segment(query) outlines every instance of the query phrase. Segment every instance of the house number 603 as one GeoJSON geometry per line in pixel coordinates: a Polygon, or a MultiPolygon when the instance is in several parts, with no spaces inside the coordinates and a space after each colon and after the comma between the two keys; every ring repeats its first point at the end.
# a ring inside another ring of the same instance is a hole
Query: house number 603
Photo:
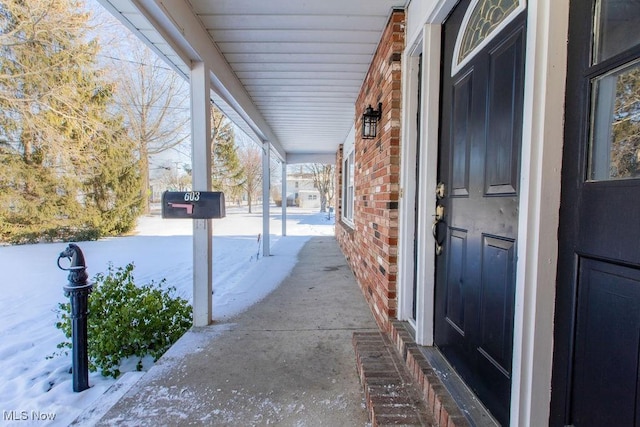
{"type": "Polygon", "coordinates": [[[187,201],[193,202],[195,201],[199,201],[200,197],[200,192],[186,192],[184,196],[184,200],[187,201]]]}

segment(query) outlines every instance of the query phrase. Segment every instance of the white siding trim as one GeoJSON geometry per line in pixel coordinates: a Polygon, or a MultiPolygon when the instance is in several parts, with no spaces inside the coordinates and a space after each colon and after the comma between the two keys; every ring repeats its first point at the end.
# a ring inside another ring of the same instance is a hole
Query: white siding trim
{"type": "Polygon", "coordinates": [[[562,149],[564,133],[564,111],[568,26],[569,0],[541,0],[529,3],[527,29],[522,160],[521,181],[515,316],[514,323],[514,345],[512,379],[511,425],[526,426],[547,425],[549,421],[553,351],[553,339],[557,259],[557,234],[559,219],[562,149]]]}

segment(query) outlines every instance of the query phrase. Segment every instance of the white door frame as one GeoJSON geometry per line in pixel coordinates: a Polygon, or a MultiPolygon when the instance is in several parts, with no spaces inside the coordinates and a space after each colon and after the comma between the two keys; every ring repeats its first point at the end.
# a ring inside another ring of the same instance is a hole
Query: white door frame
{"type": "MultiPolygon", "coordinates": [[[[433,239],[422,239],[418,237],[429,235],[433,218],[430,213],[435,213],[435,192],[436,185],[439,112],[440,56],[441,25],[426,24],[418,39],[405,52],[403,64],[403,79],[404,83],[402,127],[404,131],[401,147],[401,183],[402,195],[400,211],[399,250],[399,320],[410,320],[412,316],[412,301],[414,273],[414,236],[418,236],[417,252],[419,260],[434,260],[435,254],[433,239]],[[416,70],[422,52],[421,106],[420,129],[421,146],[419,163],[420,175],[417,180],[414,165],[416,160],[417,128],[416,128],[418,81],[416,70]],[[415,194],[419,188],[420,192],[417,198],[419,217],[416,225],[415,216],[415,194]]],[[[416,341],[419,345],[433,345],[434,317],[434,308],[433,303],[435,262],[419,262],[416,271],[418,284],[415,297],[417,308],[415,323],[416,341]]]]}

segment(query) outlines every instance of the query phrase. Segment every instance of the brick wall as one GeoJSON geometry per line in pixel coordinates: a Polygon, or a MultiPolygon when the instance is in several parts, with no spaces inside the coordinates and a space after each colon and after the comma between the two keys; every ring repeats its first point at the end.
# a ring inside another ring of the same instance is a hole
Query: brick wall
{"type": "MultiPolygon", "coordinates": [[[[396,318],[397,302],[396,287],[397,265],[398,212],[400,160],[401,55],[404,48],[404,10],[393,10],[363,84],[355,106],[356,113],[355,122],[356,133],[355,142],[355,185],[354,228],[340,221],[342,201],[337,202],[336,237],[355,274],[359,284],[381,328],[386,331],[390,331],[390,321],[396,318]],[[378,126],[378,136],[374,139],[362,139],[360,135],[362,113],[369,104],[375,109],[380,101],[382,105],[382,116],[378,126]]],[[[337,154],[337,194],[342,196],[342,159],[344,154],[341,147],[337,154]]]]}

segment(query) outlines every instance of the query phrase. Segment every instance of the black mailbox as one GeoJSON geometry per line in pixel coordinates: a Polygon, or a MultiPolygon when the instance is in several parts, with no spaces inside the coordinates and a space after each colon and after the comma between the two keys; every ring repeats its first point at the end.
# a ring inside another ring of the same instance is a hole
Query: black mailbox
{"type": "Polygon", "coordinates": [[[162,218],[176,218],[203,219],[224,218],[226,214],[225,211],[225,200],[223,192],[207,192],[203,191],[175,192],[165,191],[162,196],[162,218]]]}

